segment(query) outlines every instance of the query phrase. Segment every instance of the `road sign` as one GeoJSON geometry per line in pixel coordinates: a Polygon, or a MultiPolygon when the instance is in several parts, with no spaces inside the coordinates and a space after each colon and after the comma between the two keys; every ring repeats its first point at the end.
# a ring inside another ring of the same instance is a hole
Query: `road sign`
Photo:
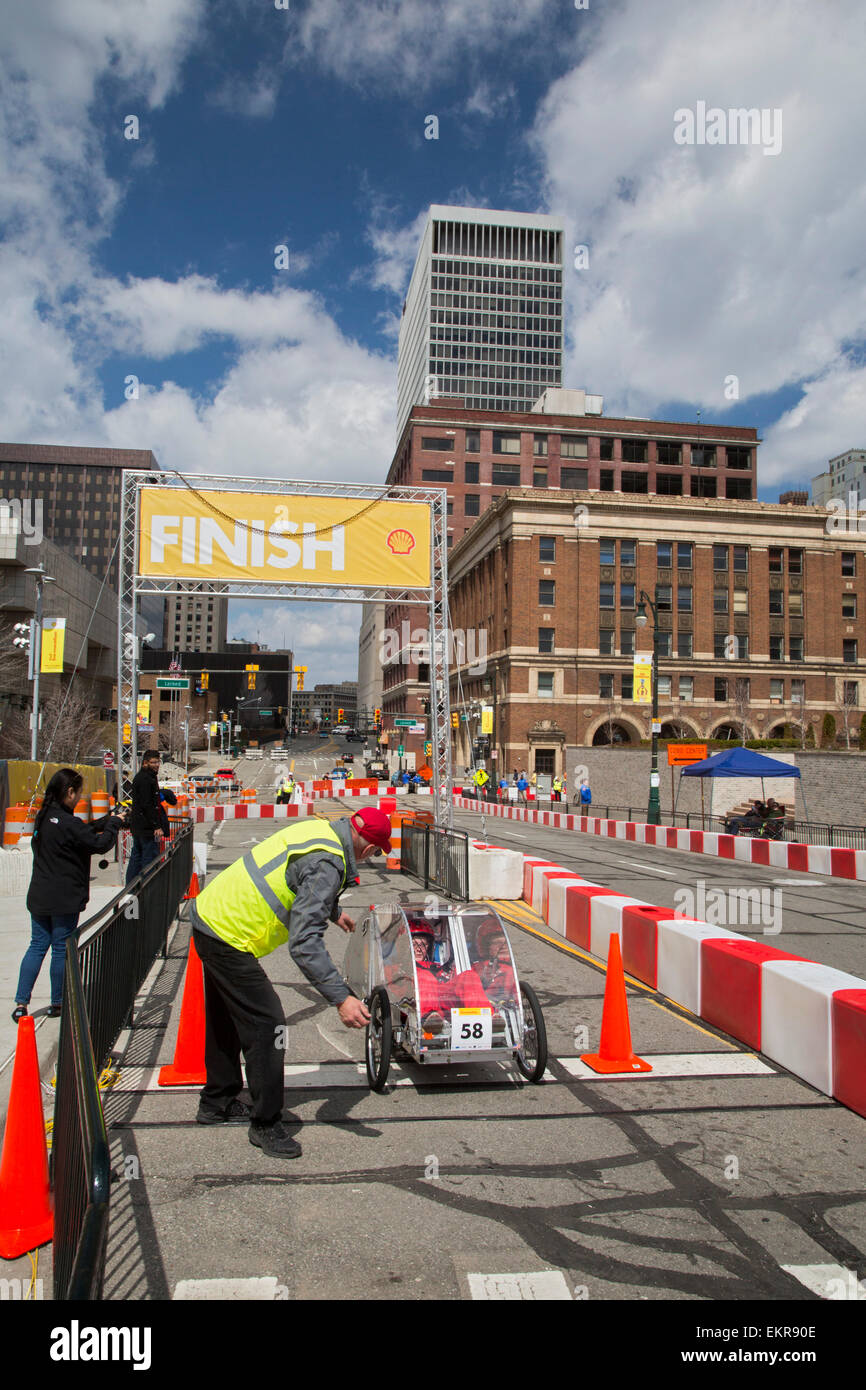
{"type": "Polygon", "coordinates": [[[137,725],[138,732],[149,734],[154,732],[154,724],[141,724],[137,725]]]}
{"type": "Polygon", "coordinates": [[[273,716],[273,709],[268,708],[260,710],[260,714],[263,716],[273,716]]]}
{"type": "Polygon", "coordinates": [[[404,755],[405,750],[404,745],[400,744],[402,745],[398,745],[398,756],[401,757],[404,755]]]}
{"type": "Polygon", "coordinates": [[[414,730],[418,722],[416,718],[412,717],[413,718],[395,718],[395,726],[399,728],[400,727],[409,728],[414,730]]]}
{"type": "Polygon", "coordinates": [[[707,758],[708,744],[684,744],[668,744],[667,751],[668,765],[673,766],[680,766],[689,765],[707,758]]]}
{"type": "Polygon", "coordinates": [[[188,690],[190,685],[189,678],[161,677],[156,680],[157,688],[167,690],[188,690]]]}
{"type": "Polygon", "coordinates": [[[111,752],[104,753],[103,764],[104,769],[109,770],[114,769],[114,756],[111,752]]]}

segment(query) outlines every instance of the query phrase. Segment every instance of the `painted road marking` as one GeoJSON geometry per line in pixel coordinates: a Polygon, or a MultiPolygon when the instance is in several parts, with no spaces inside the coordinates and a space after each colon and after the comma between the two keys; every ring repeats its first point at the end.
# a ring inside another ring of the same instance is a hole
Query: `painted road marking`
{"type": "Polygon", "coordinates": [[[177,1284],[173,1296],[173,1301],[274,1301],[288,1298],[288,1289],[272,1276],[259,1277],[180,1280],[177,1284]]]}
{"type": "Polygon", "coordinates": [[[469,1273],[467,1277],[471,1298],[476,1301],[543,1301],[560,1300],[573,1301],[564,1276],[560,1271],[547,1270],[533,1273],[507,1273],[491,1274],[469,1273]]]}
{"type": "Polygon", "coordinates": [[[810,879],[800,878],[802,879],[775,879],[771,881],[777,885],[795,886],[813,888],[826,886],[823,881],[814,881],[810,879]]]}
{"type": "Polygon", "coordinates": [[[834,1301],[848,1300],[859,1301],[866,1301],[866,1283],[857,1280],[856,1273],[837,1264],[781,1265],[783,1269],[820,1297],[834,1301]]]}
{"type": "Polygon", "coordinates": [[[690,1077],[768,1075],[777,1074],[772,1067],[751,1053],[724,1052],[669,1054],[654,1055],[644,1052],[642,1057],[652,1065],[652,1072],[626,1072],[604,1076],[598,1075],[578,1058],[559,1058],[560,1062],[571,1075],[578,1079],[586,1081],[656,1079],[684,1079],[690,1077]]]}
{"type": "Polygon", "coordinates": [[[624,858],[616,857],[618,862],[634,865],[642,869],[646,869],[647,871],[654,872],[668,876],[675,876],[681,871],[672,871],[666,870],[646,864],[641,861],[636,861],[624,858]]]}

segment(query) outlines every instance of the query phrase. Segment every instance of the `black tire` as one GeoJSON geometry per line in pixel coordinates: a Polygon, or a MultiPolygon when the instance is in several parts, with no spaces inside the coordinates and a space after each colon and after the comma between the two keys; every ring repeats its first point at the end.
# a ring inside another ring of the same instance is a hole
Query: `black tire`
{"type": "Polygon", "coordinates": [[[374,990],[368,1003],[370,1021],[365,1032],[365,1058],[369,1085],[372,1090],[380,1092],[385,1088],[390,1064],[392,1047],[392,1024],[390,1000],[386,989],[380,986],[374,990]]]}
{"type": "Polygon", "coordinates": [[[540,1083],[545,1071],[548,1057],[546,1029],[539,1002],[534,990],[527,982],[520,981],[519,988],[521,992],[524,1016],[524,1033],[523,1046],[515,1055],[516,1065],[521,1074],[532,1083],[540,1083]]]}

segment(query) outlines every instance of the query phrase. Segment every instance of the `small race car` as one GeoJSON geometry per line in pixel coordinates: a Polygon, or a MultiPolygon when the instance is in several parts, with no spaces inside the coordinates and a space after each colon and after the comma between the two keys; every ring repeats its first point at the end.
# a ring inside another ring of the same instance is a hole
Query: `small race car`
{"type": "Polygon", "coordinates": [[[371,1017],[364,1036],[368,1083],[374,1091],[384,1090],[392,1057],[425,1066],[472,1062],[510,1061],[529,1082],[541,1082],[548,1061],[545,1023],[535,991],[525,980],[519,980],[504,923],[498,913],[486,904],[439,904],[440,911],[431,915],[424,901],[372,907],[360,917],[349,940],[342,973],[349,990],[367,1003],[371,1017]]]}
{"type": "Polygon", "coordinates": [[[327,774],[327,779],[330,780],[343,779],[347,778],[349,774],[345,768],[336,768],[327,774]]]}

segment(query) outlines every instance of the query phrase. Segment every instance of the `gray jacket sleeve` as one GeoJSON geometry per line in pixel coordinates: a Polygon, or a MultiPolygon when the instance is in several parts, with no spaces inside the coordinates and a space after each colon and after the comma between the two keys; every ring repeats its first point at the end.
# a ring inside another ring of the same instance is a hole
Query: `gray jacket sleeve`
{"type": "Polygon", "coordinates": [[[325,853],[305,854],[289,865],[286,875],[287,885],[296,895],[289,919],[289,948],[291,956],[308,981],[313,984],[330,1004],[339,1005],[350,993],[325,947],[323,937],[328,922],[338,917],[337,901],[342,883],[342,875],[334,859],[325,853]]]}

